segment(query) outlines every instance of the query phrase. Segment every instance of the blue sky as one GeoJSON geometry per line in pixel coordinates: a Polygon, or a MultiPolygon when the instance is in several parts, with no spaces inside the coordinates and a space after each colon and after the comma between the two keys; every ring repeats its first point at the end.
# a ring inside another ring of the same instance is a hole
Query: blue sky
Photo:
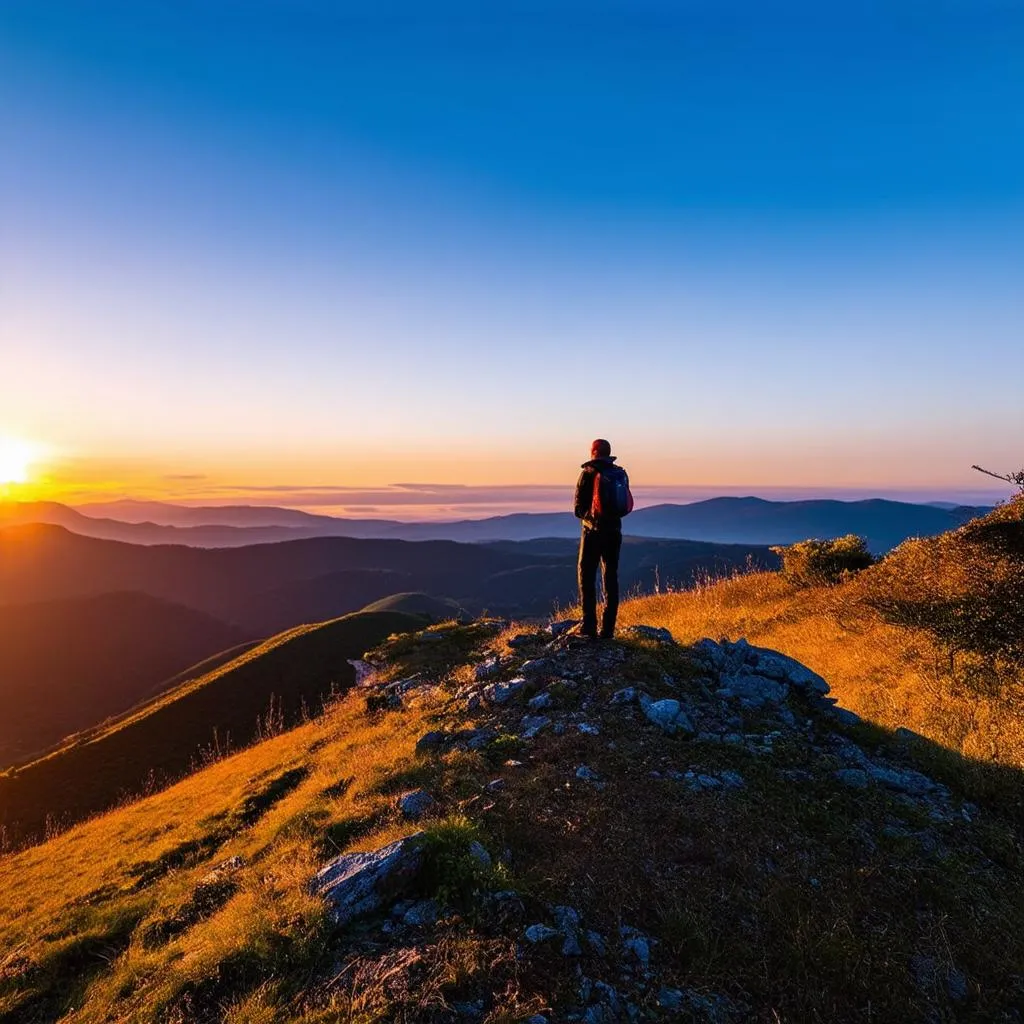
{"type": "Polygon", "coordinates": [[[25,3],[0,1],[0,352],[0,432],[31,439],[49,453],[47,480],[74,493],[130,491],[201,497],[223,487],[383,486],[396,481],[550,485],[565,479],[593,435],[610,436],[634,476],[654,486],[943,493],[981,486],[971,462],[1018,468],[1024,404],[1024,8],[1011,3],[741,4],[623,4],[25,3]]]}

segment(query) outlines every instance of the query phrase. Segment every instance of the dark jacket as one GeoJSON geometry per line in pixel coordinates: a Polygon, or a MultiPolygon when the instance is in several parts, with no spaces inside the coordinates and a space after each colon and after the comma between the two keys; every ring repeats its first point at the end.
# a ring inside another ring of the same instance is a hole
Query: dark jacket
{"type": "Polygon", "coordinates": [[[593,459],[581,465],[582,471],[576,485],[574,505],[574,513],[577,518],[582,520],[585,529],[598,529],[602,531],[622,532],[622,517],[609,512],[602,515],[600,522],[595,521],[590,515],[593,498],[594,476],[600,470],[614,465],[616,457],[612,456],[606,459],[593,459]]]}

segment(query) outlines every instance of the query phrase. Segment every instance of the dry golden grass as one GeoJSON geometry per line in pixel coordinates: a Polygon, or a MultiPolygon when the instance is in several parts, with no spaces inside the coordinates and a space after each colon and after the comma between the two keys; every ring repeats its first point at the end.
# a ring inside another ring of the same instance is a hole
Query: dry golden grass
{"type": "Polygon", "coordinates": [[[950,666],[950,658],[925,631],[892,625],[865,603],[858,579],[835,587],[794,587],[776,573],[754,573],[709,583],[690,591],[637,598],[621,606],[621,625],[644,623],[669,628],[680,643],[690,643],[703,637],[737,639],[745,636],[751,643],[780,650],[812,668],[827,680],[842,705],[886,728],[907,727],[966,757],[1008,765],[1024,766],[1024,723],[1018,688],[1012,686],[987,695],[965,687],[950,666]]]}

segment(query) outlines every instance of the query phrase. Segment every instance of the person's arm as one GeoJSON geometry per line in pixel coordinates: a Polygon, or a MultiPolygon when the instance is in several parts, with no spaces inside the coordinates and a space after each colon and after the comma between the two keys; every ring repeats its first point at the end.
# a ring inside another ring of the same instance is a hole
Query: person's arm
{"type": "Polygon", "coordinates": [[[591,475],[584,469],[579,476],[575,490],[574,511],[576,518],[583,520],[589,515],[592,501],[592,488],[591,475]]]}

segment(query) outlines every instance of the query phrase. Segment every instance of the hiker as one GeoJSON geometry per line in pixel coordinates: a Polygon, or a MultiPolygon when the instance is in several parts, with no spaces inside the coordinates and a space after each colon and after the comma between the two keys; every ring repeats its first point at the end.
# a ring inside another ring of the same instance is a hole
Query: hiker
{"type": "Polygon", "coordinates": [[[619,600],[618,566],[622,540],[622,518],[633,509],[633,500],[626,471],[616,465],[608,440],[598,439],[591,444],[591,459],[584,464],[575,491],[575,516],[583,521],[578,562],[578,582],[583,617],[579,635],[589,639],[613,637],[619,600]],[[596,574],[600,563],[605,603],[599,633],[597,617],[596,574]]]}

